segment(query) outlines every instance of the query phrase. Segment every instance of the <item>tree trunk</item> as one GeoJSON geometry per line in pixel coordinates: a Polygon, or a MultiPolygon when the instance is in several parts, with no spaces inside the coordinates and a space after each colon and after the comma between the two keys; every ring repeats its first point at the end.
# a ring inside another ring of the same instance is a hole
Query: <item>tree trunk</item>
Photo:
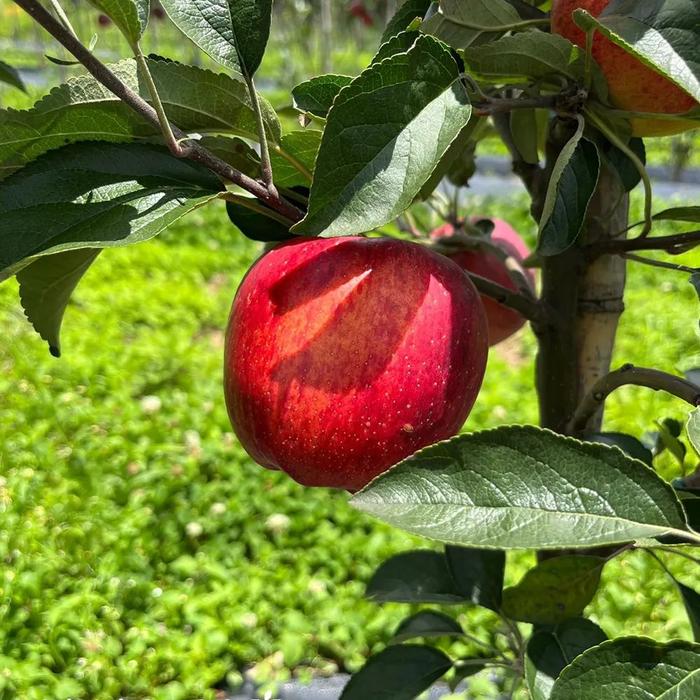
{"type": "MultiPolygon", "coordinates": [[[[629,217],[629,199],[617,174],[603,166],[597,190],[591,202],[585,226],[577,244],[564,254],[544,259],[542,271],[542,299],[554,312],[554,323],[539,331],[539,351],[537,361],[537,384],[540,406],[541,426],[563,433],[581,399],[598,379],[609,371],[619,319],[622,312],[626,272],[624,259],[618,256],[603,256],[591,261],[582,256],[581,247],[597,241],[624,237],[629,217]]],[[[601,430],[602,410],[587,423],[584,433],[601,430]]]]}

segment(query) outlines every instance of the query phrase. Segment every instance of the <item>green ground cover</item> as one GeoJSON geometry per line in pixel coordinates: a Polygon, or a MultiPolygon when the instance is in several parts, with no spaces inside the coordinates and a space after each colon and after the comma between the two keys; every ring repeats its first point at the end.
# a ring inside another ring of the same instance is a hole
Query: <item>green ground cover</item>
{"type": "MultiPolygon", "coordinates": [[[[234,289],[259,249],[231,229],[220,207],[212,207],[189,218],[152,243],[104,252],[79,287],[67,313],[63,338],[64,357],[56,361],[22,317],[14,281],[0,285],[0,316],[4,336],[0,348],[0,556],[0,698],[180,698],[211,697],[210,688],[252,666],[261,678],[356,669],[370,651],[381,648],[409,606],[377,606],[361,599],[364,584],[377,564],[394,552],[430,544],[383,526],[350,508],[343,493],[303,489],[283,475],[262,470],[248,459],[231,433],[221,395],[222,334],[234,289]]],[[[636,265],[632,270],[616,363],[630,360],[672,370],[694,364],[698,352],[697,299],[685,276],[636,265]]],[[[682,605],[662,571],[641,553],[632,553],[605,567],[604,585],[589,609],[609,634],[640,633],[665,638],[690,635],[682,605]]],[[[537,420],[531,385],[534,338],[526,331],[491,354],[485,385],[465,429],[537,420]]],[[[684,416],[682,403],[646,390],[624,389],[609,402],[608,427],[641,435],[661,415],[684,416]]],[[[471,199],[470,211],[502,215],[533,236],[524,198],[507,205],[471,199]]],[[[463,610],[463,623],[480,635],[489,613],[463,610]]],[[[509,581],[521,576],[530,558],[521,554],[510,558],[509,581]]],[[[679,470],[668,458],[660,466],[669,477],[679,470]]],[[[672,562],[684,581],[683,563],[672,562]]]]}

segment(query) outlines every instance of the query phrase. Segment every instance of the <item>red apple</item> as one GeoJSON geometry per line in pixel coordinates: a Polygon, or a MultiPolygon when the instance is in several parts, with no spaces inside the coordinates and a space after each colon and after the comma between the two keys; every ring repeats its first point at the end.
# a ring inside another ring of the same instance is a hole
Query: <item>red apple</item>
{"type": "MultiPolygon", "coordinates": [[[[627,111],[654,113],[681,114],[699,105],[693,97],[658,72],[645,65],[635,57],[596,31],[593,42],[592,54],[608,81],[611,100],[615,106],[627,111]]],[[[587,10],[592,16],[598,17],[611,0],[554,0],[552,10],[552,31],[561,35],[584,49],[586,44],[585,34],[573,21],[572,13],[579,8],[587,10]]],[[[688,120],[671,121],[659,119],[637,118],[631,120],[634,134],[638,136],[655,136],[673,134],[697,127],[699,123],[688,120]]]]}
{"type": "Polygon", "coordinates": [[[486,322],[476,289],[457,264],[423,246],[398,240],[343,237],[335,238],[302,238],[280,245],[263,256],[248,272],[234,299],[226,336],[224,385],[227,405],[234,431],[249,454],[264,467],[283,470],[303,485],[359,489],[380,473],[422,447],[455,434],[463,424],[480,389],[487,357],[486,322]]]}
{"type": "MultiPolygon", "coordinates": [[[[510,274],[502,257],[482,247],[477,246],[471,249],[461,246],[457,250],[446,254],[465,270],[490,280],[516,292],[517,287],[510,274]]],[[[517,312],[482,294],[481,298],[485,309],[488,324],[489,344],[493,346],[509,337],[525,324],[525,319],[517,312]]],[[[516,231],[505,220],[493,219],[494,226],[489,242],[498,246],[520,263],[529,256],[530,252],[526,244],[516,231]]],[[[433,240],[445,239],[454,235],[455,229],[451,223],[446,223],[433,231],[430,235],[433,240]]],[[[526,275],[534,290],[535,280],[533,271],[526,268],[526,275]]],[[[480,220],[476,218],[472,222],[480,220]]]]}

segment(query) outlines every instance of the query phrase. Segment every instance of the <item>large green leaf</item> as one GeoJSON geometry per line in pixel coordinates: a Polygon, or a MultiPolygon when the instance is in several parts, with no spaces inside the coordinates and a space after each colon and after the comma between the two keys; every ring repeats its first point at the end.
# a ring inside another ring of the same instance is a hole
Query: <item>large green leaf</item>
{"type": "Polygon", "coordinates": [[[385,43],[394,36],[403,31],[417,18],[423,19],[432,3],[432,0],[405,0],[387,24],[381,38],[381,43],[385,43]]]}
{"type": "Polygon", "coordinates": [[[162,147],[143,144],[112,144],[99,141],[71,145],[47,154],[0,183],[0,209],[4,212],[0,222],[0,279],[9,275],[29,257],[82,248],[100,248],[126,245],[151,238],[188,212],[215,197],[224,186],[209,170],[193,162],[176,158],[162,147]]]}
{"type": "Polygon", "coordinates": [[[385,521],[414,533],[452,544],[481,548],[561,548],[588,547],[625,542],[685,528],[683,512],[672,488],[643,463],[628,458],[618,449],[597,444],[585,443],[534,427],[514,426],[460,436],[419,451],[376,479],[352,498],[352,505],[385,521]]]}
{"type": "Polygon", "coordinates": [[[558,625],[535,628],[533,635],[528,642],[525,660],[525,679],[533,700],[548,700],[555,681],[563,669],[568,665],[580,654],[589,648],[600,644],[607,639],[605,633],[594,623],[586,619],[579,618],[566,621],[558,625]]]}
{"type": "Polygon", "coordinates": [[[214,59],[232,70],[253,76],[261,63],[269,35],[272,4],[272,0],[162,0],[162,5],[176,26],[198,46],[214,59]]]}
{"type": "Polygon", "coordinates": [[[301,111],[325,118],[331,107],[335,98],[341,89],[352,82],[352,77],[338,74],[325,74],[303,82],[293,88],[292,93],[295,107],[301,111]]]}
{"type": "Polygon", "coordinates": [[[699,456],[700,454],[700,408],[696,408],[690,412],[686,427],[687,429],[688,437],[694,449],[699,456]]]}
{"type": "Polygon", "coordinates": [[[413,700],[449,670],[452,665],[450,659],[437,649],[415,645],[391,646],[368,660],[366,664],[350,679],[341,696],[341,700],[413,700]]]}
{"type": "Polygon", "coordinates": [[[455,583],[455,590],[467,600],[473,603],[498,611],[501,605],[505,564],[505,553],[501,551],[477,549],[448,545],[445,549],[445,555],[449,571],[455,583]]]}
{"type": "Polygon", "coordinates": [[[3,61],[0,61],[0,82],[10,85],[26,92],[26,88],[17,70],[3,61]]]}
{"type": "Polygon", "coordinates": [[[421,30],[438,38],[455,48],[460,49],[492,41],[506,33],[511,25],[517,24],[522,20],[514,7],[505,0],[471,0],[467,3],[462,0],[441,0],[439,11],[421,24],[421,30]]]}
{"type": "Polygon", "coordinates": [[[110,17],[132,46],[136,44],[147,27],[150,11],[150,0],[89,0],[91,4],[110,17]]]}
{"type": "Polygon", "coordinates": [[[589,16],[587,20],[592,21],[603,34],[666,76],[698,100],[700,100],[700,44],[698,40],[697,29],[700,24],[700,4],[695,0],[658,0],[654,2],[640,2],[636,0],[612,0],[596,20],[589,16]]]}
{"type": "Polygon", "coordinates": [[[596,145],[577,132],[560,153],[555,163],[548,186],[540,226],[537,251],[540,255],[547,256],[559,254],[574,244],[584,226],[586,216],[590,202],[596,189],[600,173],[600,157],[596,145]]]}
{"type": "Polygon", "coordinates": [[[321,131],[310,129],[289,132],[283,136],[278,146],[274,146],[271,150],[271,158],[274,176],[274,181],[277,187],[288,188],[299,186],[310,187],[322,135],[321,131]]]}
{"type": "Polygon", "coordinates": [[[329,114],[317,160],[307,216],[295,228],[296,232],[305,234],[346,235],[364,232],[392,220],[409,206],[449,146],[469,120],[471,112],[466,91],[459,78],[459,68],[450,51],[432,37],[420,36],[409,50],[373,64],[339,93],[329,114]]]}
{"type": "Polygon", "coordinates": [[[442,553],[429,550],[417,550],[399,554],[382,563],[375,572],[367,585],[366,596],[378,602],[410,602],[451,604],[452,603],[465,603],[465,598],[458,590],[448,568],[447,561],[442,553]]]}
{"type": "Polygon", "coordinates": [[[584,652],[565,668],[554,685],[550,696],[551,700],[600,700],[605,697],[620,700],[696,700],[700,695],[700,645],[679,641],[662,644],[646,638],[624,637],[603,643],[584,652]]]}
{"type": "Polygon", "coordinates": [[[423,610],[403,620],[394,634],[392,642],[401,642],[419,637],[427,638],[438,637],[459,637],[464,635],[463,630],[457,621],[445,614],[432,610],[423,610]]]}
{"type": "Polygon", "coordinates": [[[73,291],[82,277],[99,253],[99,249],[86,248],[66,251],[52,255],[38,257],[20,270],[17,275],[21,303],[27,317],[41,338],[47,342],[52,355],[60,357],[60,329],[65,309],[73,291]]]}
{"type": "Polygon", "coordinates": [[[522,82],[532,80],[556,79],[560,75],[574,81],[582,81],[584,76],[585,52],[565,38],[555,34],[548,34],[541,32],[523,32],[505,36],[487,45],[464,49],[463,55],[464,59],[470,74],[491,82],[522,82]]]}
{"type": "MultiPolygon", "coordinates": [[[[29,110],[0,110],[0,177],[16,170],[43,153],[71,142],[88,140],[125,141],[153,139],[160,131],[128,107],[90,76],[79,76],[56,88],[29,110]]],[[[202,69],[160,59],[148,59],[149,66],[169,118],[184,131],[202,133],[230,133],[257,141],[257,126],[247,89],[243,81],[202,69]]],[[[146,99],[150,101],[150,93],[140,77],[134,60],[126,60],[110,67],[120,79],[146,99]]],[[[280,124],[272,107],[264,99],[261,106],[269,138],[276,143],[281,137],[280,124]]]]}
{"type": "Polygon", "coordinates": [[[580,615],[593,597],[598,587],[601,573],[605,560],[594,556],[567,555],[546,560],[529,570],[518,584],[505,590],[503,594],[503,612],[512,619],[539,624],[556,624],[580,615]]]}

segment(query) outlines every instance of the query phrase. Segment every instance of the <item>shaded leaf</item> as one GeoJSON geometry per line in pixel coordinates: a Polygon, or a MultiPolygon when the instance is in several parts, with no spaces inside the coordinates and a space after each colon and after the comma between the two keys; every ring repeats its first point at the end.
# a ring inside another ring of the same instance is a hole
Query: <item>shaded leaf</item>
{"type": "Polygon", "coordinates": [[[312,180],[316,160],[322,137],[322,132],[317,130],[305,129],[290,132],[284,135],[279,144],[271,149],[271,158],[274,176],[274,181],[278,188],[289,188],[297,186],[309,187],[312,180]]]}
{"type": "Polygon", "coordinates": [[[0,279],[27,258],[81,248],[97,248],[126,245],[151,238],[188,212],[216,196],[224,186],[208,169],[193,162],[176,158],[162,147],[143,144],[113,144],[102,142],[89,142],[67,146],[47,154],[0,183],[0,207],[4,214],[0,221],[0,279]]]}
{"type": "Polygon", "coordinates": [[[686,428],[687,428],[688,437],[694,449],[699,456],[700,454],[700,408],[695,408],[690,412],[686,428]]]}
{"type": "MultiPolygon", "coordinates": [[[[152,139],[160,134],[158,129],[143,119],[90,76],[79,76],[54,89],[28,110],[0,110],[0,177],[5,176],[47,151],[75,141],[97,140],[114,142],[152,139]]],[[[234,134],[254,141],[258,139],[256,121],[245,84],[228,76],[171,61],[149,58],[148,63],[169,118],[185,132],[234,134]]],[[[126,60],[110,67],[120,79],[146,99],[150,100],[148,89],[139,76],[134,60],[126,60]]],[[[281,137],[279,121],[271,106],[263,99],[261,107],[268,135],[271,141],[278,142],[281,137]]]]}
{"type": "MultiPolygon", "coordinates": [[[[625,191],[629,192],[634,189],[641,180],[641,174],[626,154],[610,143],[606,142],[607,149],[604,154],[608,162],[617,172],[623,184],[625,191]]],[[[646,150],[643,139],[635,137],[631,139],[628,145],[631,150],[637,155],[642,163],[646,165],[646,150]]]]}
{"type": "Polygon", "coordinates": [[[677,581],[675,581],[678,588],[681,594],[691,626],[695,642],[700,641],[700,595],[693,589],[677,581]]]}
{"type": "Polygon", "coordinates": [[[408,531],[451,544],[482,548],[554,548],[587,547],[625,542],[684,528],[683,512],[673,489],[644,464],[630,459],[618,450],[600,444],[584,443],[535,427],[513,426],[456,437],[421,450],[378,477],[353,497],[351,503],[361,510],[408,531]]]}
{"type": "Polygon", "coordinates": [[[557,255],[570,247],[577,239],[583,227],[590,202],[596,189],[600,172],[600,160],[597,147],[589,140],[574,136],[562,150],[555,163],[548,187],[540,227],[537,251],[542,256],[557,255]]]}
{"type": "Polygon", "coordinates": [[[80,280],[99,253],[99,249],[85,248],[39,257],[18,272],[19,291],[21,303],[27,317],[40,337],[48,343],[51,354],[60,357],[60,330],[65,310],[71,295],[80,280]]]}
{"type": "Polygon", "coordinates": [[[316,163],[307,216],[294,227],[295,232],[311,235],[347,235],[364,232],[392,220],[409,206],[449,146],[469,120],[471,111],[465,89],[459,79],[459,69],[449,50],[430,37],[420,36],[409,51],[395,55],[369,67],[338,94],[328,117],[316,163]]]}
{"type": "Polygon", "coordinates": [[[26,88],[17,70],[3,61],[0,61],[0,82],[10,85],[26,92],[26,88]]]}
{"type": "Polygon", "coordinates": [[[325,74],[303,82],[293,88],[292,93],[295,107],[301,111],[325,118],[329,111],[338,92],[352,81],[352,77],[343,75],[331,74],[325,74]]]}
{"type": "Polygon", "coordinates": [[[395,35],[403,31],[417,18],[423,19],[424,18],[433,0],[405,0],[398,9],[394,15],[389,21],[381,37],[381,43],[385,43],[395,35]]]}
{"type": "Polygon", "coordinates": [[[594,623],[587,619],[580,618],[568,620],[555,626],[536,627],[528,643],[525,660],[525,679],[533,700],[548,700],[555,681],[563,669],[568,665],[580,654],[587,649],[600,644],[607,639],[605,633],[594,623]]]}
{"type": "Polygon", "coordinates": [[[455,588],[465,599],[482,606],[498,611],[501,605],[505,564],[505,553],[497,550],[483,550],[448,545],[445,550],[448,568],[455,583],[455,588]]]}
{"type": "Polygon", "coordinates": [[[539,159],[538,144],[539,138],[538,127],[537,110],[533,109],[516,109],[511,112],[510,117],[510,128],[514,143],[520,156],[526,163],[533,164],[539,164],[539,159]]]}
{"type": "Polygon", "coordinates": [[[606,697],[613,697],[617,700],[658,699],[693,700],[700,695],[700,645],[679,641],[662,644],[646,638],[623,637],[603,643],[584,652],[565,668],[554,685],[550,696],[551,700],[599,700],[606,697]]]}
{"type": "Polygon", "coordinates": [[[556,624],[580,615],[596,593],[605,560],[599,557],[589,556],[563,555],[543,561],[528,571],[518,584],[505,590],[503,594],[503,612],[509,617],[516,620],[541,624],[556,624]]]}
{"type": "Polygon", "coordinates": [[[468,3],[458,0],[441,0],[439,11],[422,23],[421,31],[431,34],[457,49],[462,49],[494,40],[506,33],[510,25],[520,23],[520,17],[516,9],[505,0],[472,0],[468,3]]]}
{"type": "Polygon", "coordinates": [[[463,636],[463,630],[457,621],[443,613],[431,610],[423,610],[403,620],[394,634],[392,642],[401,642],[418,637],[446,637],[463,636]]]}
{"type": "Polygon", "coordinates": [[[370,658],[362,668],[352,676],[341,695],[341,700],[366,700],[370,698],[378,700],[413,700],[449,670],[452,664],[448,657],[436,649],[417,645],[398,645],[390,647],[370,658]]]}
{"type": "Polygon", "coordinates": [[[291,223],[278,219],[279,215],[265,203],[255,197],[246,197],[248,206],[239,202],[226,201],[227,214],[230,220],[248,239],[264,242],[272,242],[288,240],[295,237],[289,230],[291,223]]]}
{"type": "Polygon", "coordinates": [[[700,206],[685,206],[681,207],[675,207],[663,210],[652,217],[656,220],[667,220],[680,221],[694,223],[700,223],[700,206]]]}
{"type": "Polygon", "coordinates": [[[458,591],[448,568],[446,559],[442,553],[429,550],[415,550],[397,555],[382,563],[374,573],[367,586],[365,596],[379,602],[409,602],[450,604],[455,603],[464,603],[465,599],[458,591]]]}
{"type": "Polygon", "coordinates": [[[371,64],[378,63],[397,54],[407,52],[415,43],[420,34],[418,31],[410,30],[398,34],[385,43],[381,45],[377,53],[372,59],[371,64]]]}

